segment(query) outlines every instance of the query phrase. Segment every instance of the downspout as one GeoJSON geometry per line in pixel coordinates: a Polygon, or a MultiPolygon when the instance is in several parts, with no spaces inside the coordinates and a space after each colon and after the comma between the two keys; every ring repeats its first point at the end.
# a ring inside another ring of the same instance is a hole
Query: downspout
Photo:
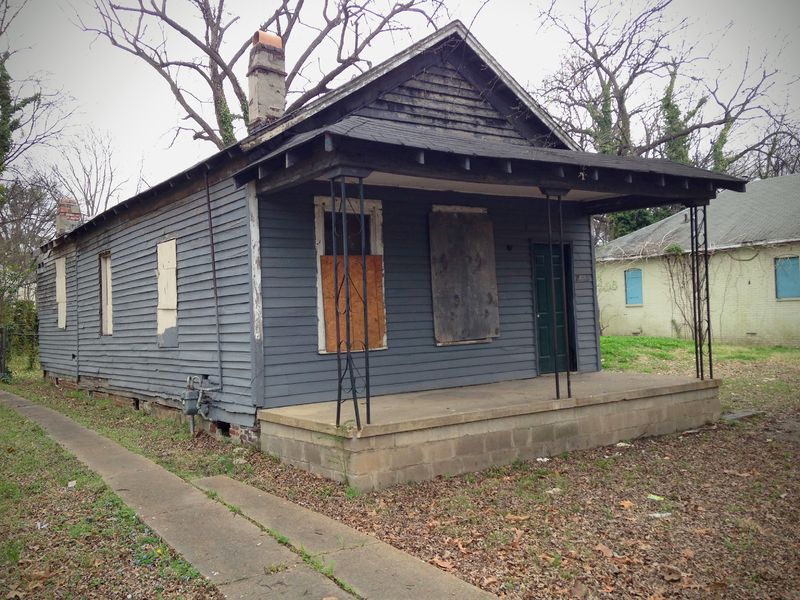
{"type": "Polygon", "coordinates": [[[205,170],[205,183],[207,218],[210,247],[211,270],[212,280],[212,288],[214,304],[215,318],[216,342],[217,366],[217,375],[218,379],[217,386],[218,390],[222,390],[223,382],[223,370],[221,352],[221,340],[218,291],[217,283],[214,232],[213,225],[208,169],[205,170]]]}
{"type": "Polygon", "coordinates": [[[80,244],[79,240],[76,240],[75,247],[75,291],[76,333],[76,384],[80,381],[80,317],[79,293],[80,288],[79,283],[79,277],[80,269],[79,264],[80,252],[79,254],[80,244]]]}

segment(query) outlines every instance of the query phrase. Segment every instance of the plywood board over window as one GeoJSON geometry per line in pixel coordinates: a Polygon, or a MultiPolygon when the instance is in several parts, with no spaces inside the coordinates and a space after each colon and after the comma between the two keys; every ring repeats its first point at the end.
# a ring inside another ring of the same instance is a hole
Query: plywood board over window
{"type": "Polygon", "coordinates": [[[177,330],[177,270],[176,239],[160,242],[157,246],[157,281],[158,293],[157,316],[157,335],[159,347],[177,347],[178,343],[177,330]]]}
{"type": "Polygon", "coordinates": [[[431,262],[431,273],[435,342],[442,345],[487,341],[500,335],[493,226],[485,209],[466,207],[435,206],[429,219],[431,262]]]}
{"type": "MultiPolygon", "coordinates": [[[[321,263],[324,317],[326,328],[326,352],[335,352],[337,347],[335,289],[339,287],[339,308],[340,348],[343,352],[346,348],[346,293],[344,279],[344,258],[337,256],[337,269],[338,285],[334,285],[333,256],[323,254],[320,258],[321,263]]],[[[385,331],[383,285],[383,256],[366,255],[367,288],[366,299],[368,311],[368,325],[367,330],[370,349],[380,348],[384,346],[385,331]]],[[[365,344],[363,274],[361,256],[348,256],[349,272],[350,318],[350,337],[352,350],[364,350],[365,344]]]]}
{"type": "Polygon", "coordinates": [[[366,276],[366,294],[364,289],[361,253],[361,226],[360,203],[358,199],[347,199],[344,223],[342,223],[341,206],[338,201],[335,223],[331,223],[332,200],[326,197],[316,197],[315,202],[315,214],[316,246],[318,258],[317,280],[318,300],[319,352],[324,353],[337,351],[336,317],[338,311],[339,320],[338,349],[344,352],[347,335],[346,292],[350,293],[350,335],[352,351],[364,351],[367,336],[370,349],[385,349],[387,345],[386,312],[384,298],[384,273],[382,227],[382,206],[379,200],[365,200],[364,229],[364,240],[366,276]],[[347,261],[349,277],[345,287],[343,254],[346,247],[349,255],[347,261]],[[334,277],[334,239],[332,225],[336,233],[336,266],[338,281],[334,277]],[[366,301],[368,315],[366,326],[364,316],[364,305],[366,301]],[[339,302],[337,307],[335,295],[339,289],[339,302]]]}
{"type": "Polygon", "coordinates": [[[67,310],[66,275],[66,260],[63,256],[55,259],[56,283],[57,322],[58,329],[66,329],[67,310]]]}

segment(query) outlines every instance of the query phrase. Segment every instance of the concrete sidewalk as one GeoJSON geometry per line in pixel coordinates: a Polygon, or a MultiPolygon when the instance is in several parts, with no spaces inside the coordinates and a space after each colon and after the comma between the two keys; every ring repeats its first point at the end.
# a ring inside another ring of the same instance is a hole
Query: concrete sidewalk
{"type": "Polygon", "coordinates": [[[210,498],[202,491],[145,458],[80,425],[62,414],[0,390],[0,401],[41,426],[53,439],[99,475],[136,513],[139,518],[213,583],[229,598],[243,599],[270,598],[294,599],[353,598],[329,579],[305,565],[300,557],[248,520],[235,514],[224,505],[210,498]]]}
{"type": "Polygon", "coordinates": [[[328,578],[304,564],[299,554],[278,543],[265,529],[285,537],[293,549],[312,555],[359,596],[368,599],[393,600],[442,600],[446,599],[487,600],[494,596],[368,535],[359,532],[339,522],[224,476],[209,477],[188,483],[147,459],[78,424],[62,414],[1,390],[0,401],[38,424],[56,441],[99,475],[136,513],[152,529],[222,591],[229,598],[344,599],[353,597],[328,578]],[[222,502],[236,506],[246,518],[238,516],[223,504],[211,498],[200,489],[214,492],[222,502]]]}

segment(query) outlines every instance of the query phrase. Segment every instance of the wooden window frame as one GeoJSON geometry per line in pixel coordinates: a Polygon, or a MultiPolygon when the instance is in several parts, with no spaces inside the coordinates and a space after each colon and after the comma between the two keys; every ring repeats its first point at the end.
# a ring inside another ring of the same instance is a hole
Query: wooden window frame
{"type": "MultiPolygon", "coordinates": [[[[326,227],[330,228],[330,215],[332,208],[331,198],[326,196],[316,196],[314,202],[315,249],[317,305],[318,341],[318,354],[335,354],[335,351],[327,351],[326,346],[326,330],[320,257],[324,256],[326,227]]],[[[371,255],[384,256],[382,201],[371,199],[365,199],[364,203],[365,215],[370,215],[370,237],[371,255]]],[[[385,293],[385,275],[382,279],[384,300],[384,312],[382,316],[384,323],[384,335],[380,347],[370,347],[370,351],[388,350],[388,334],[386,324],[385,293]]],[[[359,214],[359,198],[348,198],[346,209],[347,214],[359,214]]],[[[362,352],[363,350],[352,349],[351,352],[362,352]]]]}
{"type": "Polygon", "coordinates": [[[177,327],[178,292],[177,283],[177,238],[169,238],[157,243],[156,250],[157,270],[156,268],[157,286],[156,329],[157,335],[157,344],[159,348],[178,348],[177,327]],[[162,267],[162,248],[169,248],[170,245],[171,249],[166,251],[171,254],[172,266],[167,265],[162,267]],[[170,328],[174,329],[174,338],[165,338],[164,333],[170,328]]]}
{"type": "Polygon", "coordinates": [[[59,257],[55,259],[55,292],[57,312],[57,328],[61,330],[65,330],[67,326],[67,302],[66,269],[66,257],[59,257]]]}
{"type": "Polygon", "coordinates": [[[110,251],[105,251],[98,254],[99,282],[99,302],[100,336],[113,336],[113,272],[110,251]]]}
{"type": "MultiPolygon", "coordinates": [[[[488,207],[484,206],[442,205],[435,204],[431,206],[431,212],[452,213],[477,214],[489,216],[489,212],[488,207]]],[[[436,334],[434,331],[434,346],[444,348],[454,346],[472,345],[481,344],[490,344],[502,336],[498,330],[496,334],[481,338],[446,341],[441,341],[436,338],[436,334]]],[[[498,326],[499,324],[499,293],[497,289],[497,277],[496,273],[497,265],[497,258],[495,254],[494,259],[494,280],[498,311],[498,326]]],[[[434,320],[434,330],[436,327],[435,323],[436,315],[435,298],[432,298],[432,317],[434,320]]],[[[492,225],[493,242],[496,242],[492,225]]],[[[433,293],[433,282],[431,279],[431,288],[433,293]]],[[[432,263],[429,263],[429,268],[433,269],[432,263]]]]}
{"type": "Polygon", "coordinates": [[[780,297],[778,294],[778,269],[779,261],[794,259],[800,264],[800,256],[796,254],[788,254],[786,255],[775,256],[773,260],[773,270],[775,297],[776,301],[781,302],[795,302],[800,301],[800,296],[790,296],[780,297]]]}
{"type": "Polygon", "coordinates": [[[624,270],[623,274],[623,278],[625,299],[625,307],[640,307],[644,306],[643,281],[643,269],[636,267],[632,267],[624,270]],[[628,291],[628,278],[627,273],[633,271],[638,271],[640,274],[640,289],[641,303],[629,303],[628,300],[629,296],[628,291]]]}

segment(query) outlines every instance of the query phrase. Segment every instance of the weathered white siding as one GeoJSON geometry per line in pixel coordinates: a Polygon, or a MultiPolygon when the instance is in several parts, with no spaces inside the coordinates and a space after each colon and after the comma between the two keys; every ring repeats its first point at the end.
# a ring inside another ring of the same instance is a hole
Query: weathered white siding
{"type": "MultiPolygon", "coordinates": [[[[776,299],[774,259],[778,256],[800,256],[800,243],[748,248],[741,248],[713,253],[710,262],[710,288],[713,340],[732,343],[800,346],[800,299],[776,299]]],[[[663,258],[655,258],[626,261],[601,261],[597,263],[598,295],[600,306],[600,322],[605,335],[647,335],[673,337],[690,338],[690,330],[685,324],[663,258]],[[642,268],[643,301],[641,306],[626,306],[624,290],[624,270],[631,268],[642,268]]]]}

